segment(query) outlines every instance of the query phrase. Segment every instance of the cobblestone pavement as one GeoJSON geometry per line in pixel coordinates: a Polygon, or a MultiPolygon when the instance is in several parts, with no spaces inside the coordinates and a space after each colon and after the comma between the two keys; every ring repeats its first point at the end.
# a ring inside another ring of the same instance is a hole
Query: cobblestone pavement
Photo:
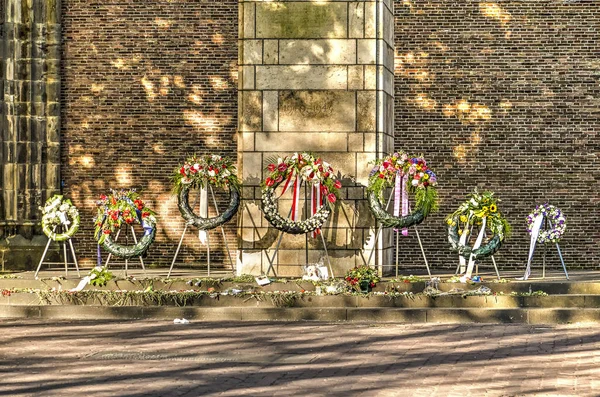
{"type": "Polygon", "coordinates": [[[600,330],[592,326],[468,325],[430,325],[319,323],[200,323],[177,325],[170,322],[140,321],[100,322],[78,321],[0,320],[0,396],[58,396],[81,395],[106,396],[189,396],[212,395],[239,396],[273,395],[382,396],[496,396],[532,395],[589,396],[600,395],[600,330]]]}

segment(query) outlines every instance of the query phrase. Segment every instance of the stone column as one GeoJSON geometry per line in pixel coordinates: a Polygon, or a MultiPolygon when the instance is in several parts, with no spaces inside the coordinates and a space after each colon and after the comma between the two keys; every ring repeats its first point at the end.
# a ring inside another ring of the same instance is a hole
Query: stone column
{"type": "Polygon", "coordinates": [[[2,148],[0,152],[0,226],[4,235],[18,233],[30,237],[35,226],[39,221],[39,208],[48,196],[60,190],[60,141],[59,137],[60,97],[60,0],[3,0],[3,20],[1,45],[2,63],[2,118],[1,122],[2,148]]]}
{"type": "MultiPolygon", "coordinates": [[[[254,1],[240,0],[239,7],[240,55],[238,148],[240,172],[244,182],[242,219],[239,231],[240,253],[238,260],[238,273],[258,274],[267,270],[266,249],[272,255],[279,232],[270,226],[260,211],[260,181],[264,179],[264,166],[272,156],[290,154],[297,151],[314,151],[343,175],[342,203],[337,206],[323,231],[336,276],[340,276],[349,268],[366,262],[374,240],[374,221],[365,202],[365,188],[370,167],[368,162],[393,149],[393,17],[391,1],[254,1]]],[[[306,261],[305,246],[309,247],[308,263],[315,263],[323,253],[321,240],[299,236],[285,235],[275,261],[277,274],[283,276],[299,276],[306,261]]],[[[376,262],[379,266],[391,260],[391,238],[385,235],[377,249],[376,262]]],[[[290,205],[285,200],[280,207],[283,214],[290,205]]]]}

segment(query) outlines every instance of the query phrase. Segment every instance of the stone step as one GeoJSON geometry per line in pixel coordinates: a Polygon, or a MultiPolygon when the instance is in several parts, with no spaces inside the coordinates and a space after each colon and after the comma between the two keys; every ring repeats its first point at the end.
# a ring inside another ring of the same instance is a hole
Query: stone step
{"type": "Polygon", "coordinates": [[[159,306],[178,307],[176,306],[211,308],[274,308],[279,307],[302,308],[357,308],[386,309],[401,308],[405,309],[434,308],[515,309],[538,308],[587,309],[600,308],[600,296],[592,295],[508,296],[504,295],[470,296],[443,296],[431,297],[423,295],[410,296],[370,295],[363,296],[346,294],[334,295],[302,295],[286,296],[264,294],[211,296],[207,294],[146,294],[139,292],[102,292],[85,291],[81,293],[56,292],[40,291],[42,292],[14,292],[0,297],[0,307],[9,306],[37,306],[42,305],[63,307],[68,306],[92,306],[96,305],[109,306],[159,306]]]}
{"type": "MultiPolygon", "coordinates": [[[[191,279],[193,284],[180,280],[166,281],[162,279],[120,279],[122,280],[111,281],[104,287],[89,287],[85,289],[118,290],[143,290],[150,286],[155,290],[206,290],[213,287],[215,291],[222,291],[232,288],[247,290],[252,288],[264,291],[315,291],[316,287],[313,283],[304,281],[275,282],[260,288],[256,283],[249,283],[212,280],[205,280],[198,286],[194,285],[198,279],[191,279]]],[[[600,282],[593,282],[577,281],[571,282],[545,281],[512,281],[514,282],[500,283],[490,282],[469,284],[444,282],[439,284],[439,290],[446,292],[456,289],[461,289],[467,291],[475,290],[483,286],[490,288],[493,293],[525,293],[533,291],[542,291],[550,295],[571,294],[600,295],[600,282]]],[[[59,289],[66,290],[76,287],[80,279],[58,279],[0,279],[0,289],[59,289]]],[[[380,282],[374,290],[382,292],[391,290],[416,293],[422,292],[426,286],[425,282],[408,283],[400,282],[380,282]]]]}
{"type": "Polygon", "coordinates": [[[409,309],[399,308],[362,308],[300,307],[296,308],[258,307],[161,307],[130,306],[116,307],[100,306],[50,305],[46,306],[34,305],[0,305],[0,318],[86,319],[103,320],[126,320],[147,319],[171,321],[176,318],[185,318],[191,321],[325,321],[419,323],[506,323],[552,324],[561,323],[600,323],[600,308],[526,308],[504,309],[474,308],[414,308],[409,309]]]}

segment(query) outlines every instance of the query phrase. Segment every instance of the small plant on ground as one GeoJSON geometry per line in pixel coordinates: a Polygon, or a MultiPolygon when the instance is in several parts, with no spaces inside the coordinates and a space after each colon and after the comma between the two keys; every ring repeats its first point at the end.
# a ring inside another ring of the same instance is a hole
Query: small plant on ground
{"type": "Polygon", "coordinates": [[[348,271],[345,276],[345,280],[349,286],[356,290],[367,290],[376,286],[376,283],[380,281],[378,274],[376,269],[365,265],[361,265],[353,268],[348,271]]]}
{"type": "Polygon", "coordinates": [[[115,277],[104,265],[100,267],[94,267],[88,275],[90,278],[90,285],[98,287],[106,286],[107,283],[115,277]]]}

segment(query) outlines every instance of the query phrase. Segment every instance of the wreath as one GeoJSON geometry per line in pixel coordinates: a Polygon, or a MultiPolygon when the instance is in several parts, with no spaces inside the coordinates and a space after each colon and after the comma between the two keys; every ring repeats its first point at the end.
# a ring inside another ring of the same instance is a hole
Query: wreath
{"type": "Polygon", "coordinates": [[[555,243],[559,242],[563,235],[566,229],[566,220],[561,210],[555,206],[545,203],[547,204],[538,205],[531,214],[528,215],[527,220],[527,230],[530,235],[532,232],[533,224],[536,218],[543,215],[549,222],[552,228],[548,230],[540,230],[539,234],[537,238],[537,242],[542,243],[552,242],[555,243]]]}
{"type": "Polygon", "coordinates": [[[452,250],[457,252],[462,256],[468,258],[472,255],[474,259],[492,255],[498,251],[506,237],[510,236],[511,228],[508,222],[501,214],[498,209],[498,204],[499,200],[493,197],[494,193],[490,192],[486,192],[479,194],[476,189],[467,201],[460,205],[458,209],[447,217],[446,220],[448,227],[448,239],[452,250]],[[483,225],[483,218],[486,218],[486,230],[489,230],[492,236],[483,244],[479,248],[475,249],[459,244],[459,238],[465,233],[470,233],[470,225],[483,225]]]}
{"type": "Polygon", "coordinates": [[[44,234],[51,240],[59,242],[65,241],[71,238],[78,230],[80,223],[80,216],[78,210],[69,199],[64,199],[62,195],[55,195],[46,201],[44,207],[39,207],[42,211],[42,218],[41,223],[44,234]],[[56,233],[55,229],[61,225],[68,229],[63,233],[56,233]]]}
{"type": "Polygon", "coordinates": [[[311,232],[322,227],[329,216],[333,206],[339,197],[339,190],[342,185],[334,174],[334,169],[326,162],[311,153],[304,152],[278,159],[267,165],[268,176],[262,184],[262,209],[265,217],[270,224],[277,229],[290,234],[302,234],[311,232]],[[280,184],[284,183],[282,194],[286,191],[295,177],[297,182],[301,180],[313,186],[319,186],[321,196],[326,198],[313,215],[309,218],[302,221],[293,221],[280,215],[278,209],[275,196],[276,189],[280,184]]]}
{"type": "Polygon", "coordinates": [[[94,236],[98,243],[108,252],[118,257],[127,259],[145,254],[156,235],[156,222],[155,212],[146,207],[136,191],[132,190],[112,190],[110,195],[101,195],[99,201],[97,201],[97,215],[95,218],[95,232],[94,236]],[[124,246],[116,243],[112,237],[114,232],[118,230],[124,223],[131,226],[135,223],[141,224],[144,230],[144,234],[134,246],[124,246]]]}
{"type": "Polygon", "coordinates": [[[240,203],[240,183],[236,175],[236,168],[232,161],[228,158],[217,155],[194,156],[188,158],[181,167],[174,172],[172,179],[174,186],[174,191],[177,195],[178,199],[178,208],[183,218],[189,223],[201,230],[209,230],[217,227],[229,221],[237,213],[240,203]],[[229,188],[230,200],[227,210],[216,216],[211,218],[205,218],[195,215],[189,204],[189,189],[209,186],[229,188]]]}
{"type": "Polygon", "coordinates": [[[438,195],[436,190],[437,178],[435,174],[428,166],[423,156],[410,156],[402,152],[397,152],[374,162],[374,167],[370,173],[367,191],[368,205],[376,220],[386,227],[402,228],[420,224],[431,212],[438,211],[438,195]],[[416,202],[415,207],[409,215],[397,217],[388,213],[382,204],[384,200],[383,195],[384,190],[394,186],[397,177],[403,177],[407,176],[406,190],[415,195],[416,202]]]}

